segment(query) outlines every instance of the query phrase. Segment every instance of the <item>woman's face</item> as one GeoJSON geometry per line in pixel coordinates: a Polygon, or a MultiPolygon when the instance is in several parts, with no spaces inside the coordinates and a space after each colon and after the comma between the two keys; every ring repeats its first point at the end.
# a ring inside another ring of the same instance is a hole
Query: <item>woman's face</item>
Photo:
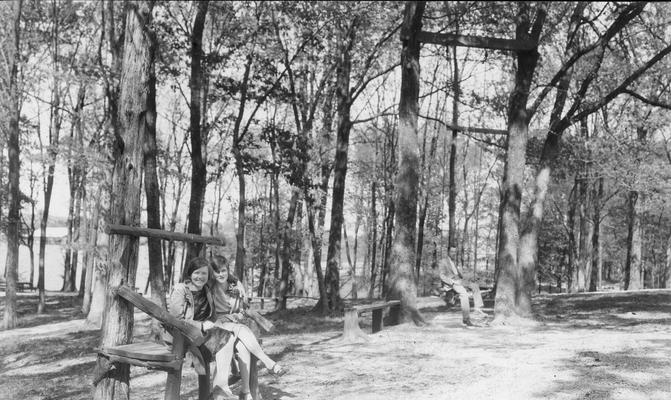
{"type": "Polygon", "coordinates": [[[198,290],[202,289],[205,284],[207,283],[209,275],[209,268],[206,266],[200,268],[193,271],[190,277],[192,283],[198,290]]]}
{"type": "Polygon", "coordinates": [[[227,283],[228,275],[228,267],[224,265],[223,265],[219,267],[219,272],[214,272],[215,279],[216,279],[218,283],[224,284],[227,283]]]}

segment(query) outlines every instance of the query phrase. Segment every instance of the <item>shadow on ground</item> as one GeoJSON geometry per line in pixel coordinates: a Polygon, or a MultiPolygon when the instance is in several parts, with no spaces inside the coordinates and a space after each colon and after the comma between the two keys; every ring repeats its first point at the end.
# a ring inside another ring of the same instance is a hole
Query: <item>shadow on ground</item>
{"type": "Polygon", "coordinates": [[[573,378],[560,380],[550,387],[538,393],[538,398],[546,399],[564,395],[569,398],[610,399],[628,399],[641,398],[637,394],[645,393],[644,399],[666,399],[671,389],[671,380],[662,371],[667,371],[671,366],[669,351],[671,340],[665,340],[659,346],[643,347],[632,350],[609,352],[587,351],[579,352],[572,357],[564,359],[559,369],[567,370],[573,378]]]}
{"type": "MultiPolygon", "coordinates": [[[[19,328],[33,327],[46,324],[84,318],[85,317],[81,311],[81,299],[78,298],[76,293],[46,292],[45,310],[43,314],[37,316],[38,292],[32,292],[30,293],[21,293],[17,298],[18,307],[17,311],[19,328]]],[[[0,299],[0,314],[4,314],[5,302],[4,292],[0,299]]]]}

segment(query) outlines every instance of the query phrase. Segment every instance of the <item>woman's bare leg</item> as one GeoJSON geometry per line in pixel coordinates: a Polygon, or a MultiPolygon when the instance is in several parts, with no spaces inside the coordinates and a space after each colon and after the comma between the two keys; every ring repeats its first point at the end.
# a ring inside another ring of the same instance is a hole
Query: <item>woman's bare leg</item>
{"type": "Polygon", "coordinates": [[[241,378],[241,387],[240,392],[246,394],[250,394],[250,377],[251,359],[251,355],[249,351],[245,345],[238,341],[235,347],[237,351],[237,356],[241,378]]]}
{"type": "Polygon", "coordinates": [[[234,345],[236,341],[234,337],[231,336],[226,345],[215,354],[215,364],[216,366],[213,381],[213,389],[218,387],[227,394],[231,394],[232,393],[228,385],[228,381],[233,355],[234,345]]]}
{"type": "Polygon", "coordinates": [[[254,334],[248,327],[244,325],[240,325],[238,333],[238,339],[247,349],[250,353],[255,355],[263,364],[266,368],[271,369],[277,364],[264,352],[254,334]]]}

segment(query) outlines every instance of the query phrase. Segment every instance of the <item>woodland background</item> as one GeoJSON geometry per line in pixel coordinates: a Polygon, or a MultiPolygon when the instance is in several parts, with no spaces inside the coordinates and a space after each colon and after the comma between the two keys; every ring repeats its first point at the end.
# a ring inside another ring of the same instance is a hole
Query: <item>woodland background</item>
{"type": "MultiPolygon", "coordinates": [[[[289,294],[319,298],[322,312],[340,310],[343,298],[390,296],[390,276],[396,272],[393,244],[399,229],[399,188],[410,178],[415,195],[411,259],[404,268],[417,296],[430,294],[433,266],[447,255],[449,244],[457,247],[456,260],[465,277],[493,287],[502,249],[507,192],[516,181],[518,238],[525,227],[536,227],[537,248],[520,246],[533,254],[533,291],[664,288],[671,284],[670,164],[669,49],[671,8],[664,3],[553,2],[543,5],[537,64],[530,70],[528,131],[511,145],[510,123],[520,58],[510,51],[421,44],[415,136],[406,135],[398,105],[406,97],[401,53],[413,39],[406,35],[419,6],[423,31],[509,38],[539,21],[539,4],[498,2],[225,2],[20,1],[2,3],[2,125],[0,147],[0,223],[9,247],[4,269],[40,288],[39,313],[45,309],[45,280],[62,279],[62,291],[79,291],[84,311],[93,321],[101,318],[110,265],[110,244],[103,231],[115,209],[114,164],[119,158],[119,138],[129,133],[120,109],[134,103],[120,96],[128,73],[140,81],[135,91],[155,90],[155,113],[144,115],[156,137],[142,142],[142,195],[139,225],[223,237],[227,247],[205,249],[166,241],[148,248],[138,270],[137,287],[147,286],[158,302],[179,278],[183,262],[199,251],[223,253],[254,295],[285,299],[289,294]],[[47,228],[63,224],[67,229],[60,254],[48,254],[47,228]],[[128,69],[129,46],[153,60],[140,70],[128,69]],[[404,174],[409,136],[413,154],[413,175],[404,174]],[[532,221],[538,198],[545,207],[539,221],[532,221]],[[68,206],[56,220],[54,202],[68,206]],[[53,185],[57,175],[66,176],[66,185],[53,185]],[[18,257],[12,249],[19,245],[29,251],[18,257]],[[546,194],[537,192],[544,179],[546,194]]],[[[5,307],[5,327],[12,327],[11,306],[5,307]]]]}

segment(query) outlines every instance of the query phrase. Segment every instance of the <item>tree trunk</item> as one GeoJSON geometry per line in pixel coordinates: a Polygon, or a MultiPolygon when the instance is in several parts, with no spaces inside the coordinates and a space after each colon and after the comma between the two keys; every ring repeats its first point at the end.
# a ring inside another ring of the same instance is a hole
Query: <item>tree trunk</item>
{"type": "Polygon", "coordinates": [[[305,198],[310,201],[307,207],[309,235],[312,247],[313,260],[318,282],[319,295],[320,299],[315,309],[324,314],[328,313],[328,302],[326,286],[324,280],[324,275],[321,264],[323,245],[323,236],[325,221],[326,208],[328,197],[328,185],[332,169],[332,163],[329,157],[331,144],[331,133],[334,113],[333,112],[333,94],[335,90],[330,90],[325,99],[322,109],[322,127],[320,145],[319,151],[321,168],[320,169],[321,178],[319,195],[316,201],[312,197],[307,189],[304,189],[305,193],[305,198]],[[318,214],[315,216],[315,208],[318,214]],[[317,219],[315,227],[315,218],[317,219]]]}
{"type": "MultiPolygon", "coordinates": [[[[201,124],[202,117],[201,113],[204,101],[203,94],[204,81],[202,64],[202,60],[204,56],[202,42],[205,21],[209,2],[204,0],[198,2],[196,15],[193,26],[191,37],[191,72],[189,84],[190,90],[190,134],[192,170],[191,175],[191,187],[189,205],[187,232],[194,234],[202,234],[202,213],[207,182],[207,176],[205,155],[203,151],[203,135],[201,124]]],[[[199,243],[187,243],[186,262],[200,255],[203,245],[199,243]]]]}
{"type": "MultiPolygon", "coordinates": [[[[448,209],[449,222],[448,227],[448,249],[457,246],[456,239],[456,218],[455,220],[457,187],[456,186],[456,166],[457,136],[458,130],[453,128],[451,137],[449,167],[449,186],[448,209]]],[[[454,127],[458,126],[460,88],[459,79],[459,74],[456,45],[452,47],[453,65],[452,90],[453,94],[452,124],[454,127]]],[[[458,33],[458,25],[457,30],[458,33]]]]}
{"type": "Polygon", "coordinates": [[[592,270],[589,291],[592,292],[600,290],[602,283],[602,254],[601,231],[601,203],[603,195],[603,177],[600,177],[593,188],[593,217],[594,225],[592,241],[593,256],[592,259],[592,270]]]}
{"type": "Polygon", "coordinates": [[[282,238],[280,242],[282,243],[281,262],[282,260],[279,293],[280,301],[278,304],[278,309],[282,310],[286,310],[286,300],[288,280],[291,269],[291,257],[292,253],[291,244],[292,228],[298,205],[299,193],[299,189],[294,187],[292,190],[292,195],[286,220],[281,234],[282,238]]]}
{"type": "Polygon", "coordinates": [[[667,288],[671,288],[671,235],[667,238],[666,247],[666,253],[665,272],[665,276],[664,287],[667,288]]]}
{"type": "MultiPolygon", "coordinates": [[[[120,87],[119,110],[120,134],[116,136],[113,151],[115,163],[112,181],[112,195],[110,213],[110,222],[114,224],[140,225],[140,210],[141,184],[143,169],[143,148],[149,129],[156,117],[151,107],[156,99],[149,99],[154,93],[150,87],[152,78],[150,72],[153,58],[151,32],[153,1],[136,1],[128,5],[122,73],[120,87]]],[[[113,294],[112,288],[125,283],[134,288],[138,258],[138,238],[123,235],[110,235],[109,244],[106,308],[103,320],[100,348],[130,343],[133,331],[133,308],[113,294]]],[[[99,356],[96,367],[99,372],[109,371],[95,387],[94,396],[95,400],[110,399],[129,399],[129,364],[115,364],[115,368],[110,370],[104,357],[99,356]]]]}
{"type": "Polygon", "coordinates": [[[381,241],[384,243],[383,253],[384,255],[382,261],[380,289],[380,297],[385,298],[388,292],[387,278],[391,267],[391,253],[393,238],[395,211],[395,203],[391,195],[389,197],[384,225],[385,229],[385,234],[381,241]]]}
{"type": "Polygon", "coordinates": [[[238,187],[239,191],[238,196],[238,216],[236,238],[236,251],[235,274],[238,278],[244,281],[244,263],[246,254],[245,243],[246,215],[246,180],[242,157],[239,151],[234,151],[235,156],[236,174],[238,178],[238,187]]]}
{"type": "Polygon", "coordinates": [[[594,227],[592,214],[593,210],[592,182],[590,178],[591,173],[590,154],[587,144],[589,140],[589,133],[587,125],[587,121],[584,117],[580,122],[581,137],[583,138],[586,152],[585,156],[588,160],[580,162],[580,177],[577,182],[578,186],[579,198],[578,207],[580,226],[580,234],[577,265],[578,269],[578,291],[583,292],[589,290],[593,252],[592,246],[594,227]]]}
{"type": "Polygon", "coordinates": [[[323,273],[321,266],[321,250],[322,245],[321,238],[321,231],[316,233],[314,209],[311,207],[307,207],[308,217],[308,224],[313,251],[314,266],[317,277],[319,294],[320,299],[315,309],[325,315],[328,311],[327,305],[328,305],[326,288],[323,273]]]}
{"type": "Polygon", "coordinates": [[[378,183],[374,180],[371,185],[371,217],[370,230],[372,231],[370,263],[370,286],[367,298],[372,299],[374,295],[374,290],[377,272],[376,266],[377,244],[377,220],[376,197],[377,188],[375,183],[378,183]]]}
{"type": "MultiPolygon", "coordinates": [[[[39,296],[37,312],[39,314],[43,313],[45,308],[45,263],[46,243],[47,239],[46,235],[54,177],[54,173],[61,125],[60,106],[59,72],[57,67],[58,57],[58,25],[54,23],[52,34],[52,48],[53,77],[52,98],[50,110],[49,145],[48,151],[49,159],[48,170],[46,180],[44,187],[44,205],[42,217],[40,224],[40,246],[38,262],[38,286],[39,296]]],[[[52,10],[54,21],[58,19],[58,8],[54,0],[52,3],[52,10]]]]}
{"type": "Polygon", "coordinates": [[[9,72],[9,79],[5,101],[8,103],[6,109],[9,115],[8,143],[7,147],[8,153],[8,208],[6,234],[7,244],[7,251],[5,268],[6,274],[6,284],[3,329],[7,330],[15,328],[18,322],[17,307],[16,285],[18,278],[20,219],[20,144],[19,140],[20,136],[19,126],[20,112],[20,102],[18,84],[18,66],[20,62],[20,24],[22,8],[22,0],[1,6],[5,9],[3,14],[12,16],[11,32],[2,42],[7,58],[7,65],[9,72]]]}
{"type": "Polygon", "coordinates": [[[569,207],[567,219],[568,233],[568,248],[567,289],[568,293],[574,293],[578,291],[579,283],[578,277],[577,254],[576,226],[575,221],[575,216],[578,203],[576,192],[578,184],[576,181],[569,196],[568,207],[569,207]]]}
{"type": "MultiPolygon", "coordinates": [[[[83,261],[83,268],[85,269],[86,273],[82,303],[82,311],[84,314],[88,314],[91,308],[92,295],[93,291],[94,276],[96,273],[95,266],[96,258],[96,254],[95,250],[97,245],[98,231],[98,222],[100,207],[100,203],[95,201],[92,206],[91,217],[87,224],[85,224],[86,234],[86,252],[83,261]]],[[[96,199],[100,198],[102,190],[98,189],[94,198],[96,199]]]]}
{"type": "MultiPolygon", "coordinates": [[[[559,152],[559,145],[562,132],[557,132],[555,128],[560,120],[567,99],[569,86],[573,72],[571,67],[558,82],[555,100],[551,113],[548,133],[542,151],[540,161],[535,180],[534,194],[525,222],[525,227],[520,241],[521,257],[519,261],[523,269],[529,269],[535,267],[538,247],[538,235],[544,211],[544,205],[550,179],[552,165],[559,152]]],[[[565,48],[565,54],[568,59],[577,51],[579,44],[579,35],[575,34],[582,21],[582,14],[587,4],[586,2],[579,2],[572,13],[569,29],[569,36],[565,48]]]]}
{"type": "Polygon", "coordinates": [[[406,2],[401,38],[402,42],[401,59],[401,90],[399,106],[399,167],[395,185],[397,194],[396,207],[396,227],[391,252],[391,262],[389,275],[387,299],[401,299],[401,315],[391,315],[392,322],[412,321],[416,324],[423,324],[424,320],[418,310],[416,295],[417,286],[414,271],[416,253],[417,196],[419,177],[419,145],[417,128],[420,67],[419,63],[420,43],[417,36],[421,30],[425,2],[406,2]]]}
{"type": "MultiPolygon", "coordinates": [[[[99,60],[101,69],[110,71],[108,75],[104,75],[105,81],[105,92],[107,103],[107,119],[106,134],[111,139],[122,136],[122,128],[119,116],[119,103],[120,81],[122,74],[122,68],[124,45],[124,38],[126,34],[126,8],[121,16],[121,29],[117,31],[117,24],[115,20],[114,0],[105,0],[101,14],[104,21],[104,28],[111,56],[111,63],[109,67],[103,65],[102,60],[99,60]]],[[[98,326],[102,325],[103,313],[107,308],[106,299],[107,283],[110,265],[100,265],[99,267],[93,266],[93,280],[90,309],[87,315],[87,321],[92,324],[98,326]]],[[[108,170],[105,173],[106,182],[112,182],[114,171],[108,170]]],[[[112,185],[105,185],[111,202],[114,197],[112,185]]],[[[109,248],[109,237],[102,241],[109,248]]]]}
{"type": "Polygon", "coordinates": [[[72,230],[74,210],[75,197],[76,195],[72,187],[74,183],[70,183],[71,186],[68,210],[66,243],[64,264],[63,269],[63,283],[61,291],[66,292],[73,292],[75,289],[75,283],[72,279],[72,230]]]}
{"type": "Polygon", "coordinates": [[[356,18],[347,28],[341,44],[337,74],[336,92],[337,98],[337,130],[336,149],[333,173],[334,177],[332,196],[331,218],[328,243],[327,262],[325,277],[326,292],[329,312],[334,312],[342,308],[342,301],[340,297],[340,264],[345,185],[347,170],[349,139],[352,124],[350,120],[351,97],[350,90],[351,53],[354,43],[357,22],[356,18]]]}
{"type": "Polygon", "coordinates": [[[641,221],[640,218],[641,200],[637,191],[630,191],[628,205],[629,209],[628,222],[627,255],[624,274],[624,290],[638,290],[642,289],[641,273],[642,259],[641,221]]]}
{"type": "MultiPolygon", "coordinates": [[[[143,159],[145,172],[144,183],[146,200],[147,228],[161,229],[160,197],[157,167],[156,118],[147,118],[146,134],[143,149],[143,159]]],[[[166,298],[166,291],[164,282],[161,239],[155,238],[147,238],[149,269],[149,279],[151,287],[151,299],[156,303],[167,309],[166,298]]],[[[155,61],[157,45],[155,33],[149,29],[147,36],[149,51],[149,65],[148,78],[147,109],[150,116],[156,116],[156,84],[155,61]]]]}
{"type": "MultiPolygon", "coordinates": [[[[503,207],[501,238],[499,245],[499,272],[495,302],[495,319],[497,323],[503,323],[514,316],[526,318],[531,317],[531,295],[535,286],[535,270],[534,255],[525,254],[530,249],[520,246],[520,210],[524,181],[525,156],[529,121],[526,107],[530,89],[539,54],[536,50],[517,53],[517,68],[514,88],[510,98],[508,114],[508,140],[503,182],[503,207]],[[532,262],[519,262],[530,258],[532,262]]],[[[541,7],[538,11],[532,27],[529,5],[522,4],[517,21],[516,38],[538,41],[545,17],[545,12],[541,7]]]]}
{"type": "Polygon", "coordinates": [[[242,142],[245,132],[241,132],[241,126],[247,99],[247,93],[253,59],[253,54],[250,53],[247,58],[241,89],[241,98],[233,132],[233,145],[232,151],[235,162],[236,173],[238,177],[239,188],[238,209],[238,216],[236,238],[236,247],[235,270],[236,275],[240,279],[244,279],[245,245],[245,237],[246,221],[245,211],[246,203],[245,174],[242,150],[242,142]]]}
{"type": "Polygon", "coordinates": [[[85,85],[81,84],[78,91],[77,102],[72,113],[71,130],[70,134],[71,144],[68,153],[69,164],[68,171],[70,197],[67,221],[67,245],[64,266],[64,279],[62,291],[68,292],[72,292],[76,291],[76,279],[78,260],[78,254],[75,243],[77,243],[79,238],[79,230],[81,207],[81,201],[84,179],[84,172],[87,167],[81,164],[83,161],[73,154],[74,146],[83,143],[81,136],[83,135],[81,123],[83,110],[86,94],[85,85]]]}

